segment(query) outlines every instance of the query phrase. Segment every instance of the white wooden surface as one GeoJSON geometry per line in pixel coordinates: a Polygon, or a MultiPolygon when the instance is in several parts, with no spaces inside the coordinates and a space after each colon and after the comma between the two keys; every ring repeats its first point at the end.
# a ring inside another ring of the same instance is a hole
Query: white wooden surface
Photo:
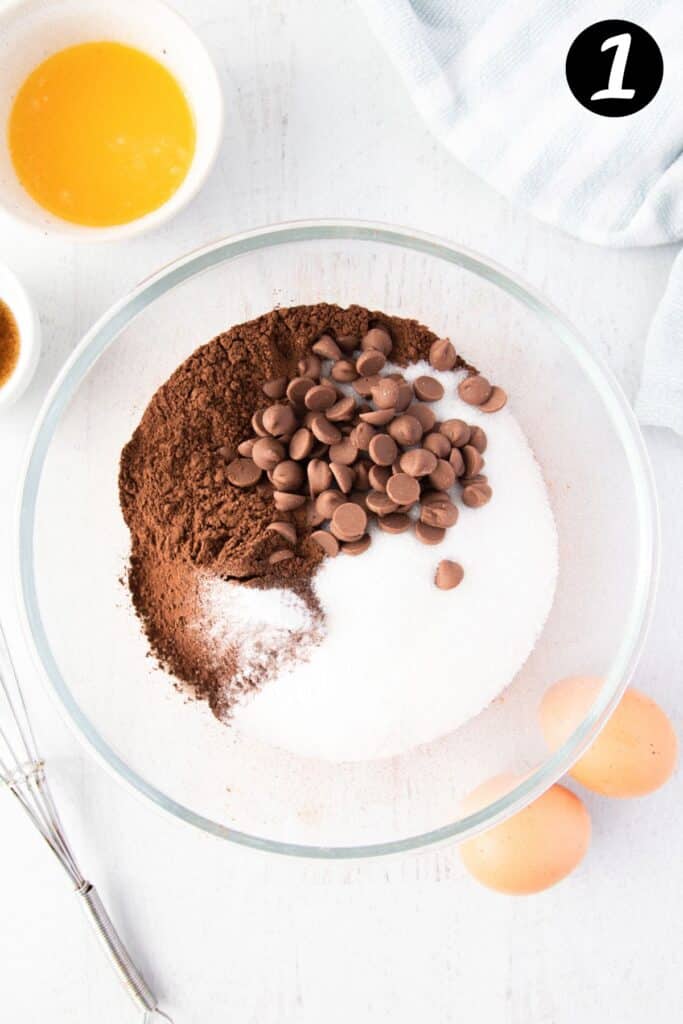
{"type": "MultiPolygon", "coordinates": [[[[495,1024],[640,1024],[646,1020],[669,1021],[678,1016],[683,940],[680,906],[683,815],[677,781],[647,801],[617,802],[588,799],[594,818],[593,848],[582,870],[557,889],[532,899],[509,899],[490,894],[467,880],[454,849],[383,862],[317,865],[242,852],[192,830],[139,802],[86,755],[24,667],[36,723],[75,845],[145,970],[179,1024],[415,1021],[483,1020],[495,1024]]],[[[78,247],[26,234],[0,220],[0,257],[20,273],[40,306],[46,348],[36,382],[20,405],[0,418],[0,611],[24,665],[9,574],[13,505],[21,453],[42,395],[81,332],[124,290],[174,256],[224,233],[282,219],[321,216],[365,217],[405,224],[449,236],[505,263],[545,292],[605,354],[630,395],[637,384],[645,328],[663,289],[673,251],[610,252],[584,245],[536,223],[465,172],[427,132],[352,0],[260,0],[239,4],[184,0],[178,3],[213,53],[225,88],[228,122],[220,162],[203,193],[175,222],[152,236],[109,248],[78,247]]],[[[58,869],[5,795],[0,796],[0,1018],[15,1023],[123,1024],[137,1018],[101,958],[58,869]]],[[[682,655],[680,633],[683,484],[683,442],[662,431],[648,436],[662,497],[665,558],[654,627],[640,673],[641,684],[683,724],[682,655]]]]}

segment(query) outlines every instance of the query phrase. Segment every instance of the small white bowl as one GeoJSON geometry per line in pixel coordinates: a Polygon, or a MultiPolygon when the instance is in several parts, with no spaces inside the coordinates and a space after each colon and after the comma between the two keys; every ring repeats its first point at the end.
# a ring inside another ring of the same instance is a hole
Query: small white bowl
{"type": "Polygon", "coordinates": [[[10,309],[16,322],[19,333],[20,344],[18,361],[12,373],[6,382],[0,386],[0,411],[15,402],[24,391],[30,382],[37,366],[41,347],[40,324],[38,317],[25,289],[13,272],[6,265],[0,264],[0,298],[10,309]]]}
{"type": "Polygon", "coordinates": [[[207,177],[216,158],[223,129],[223,99],[216,71],[206,50],[187,23],[161,0],[117,0],[113,4],[95,3],[90,0],[19,0],[0,11],[0,207],[14,218],[41,230],[75,239],[94,241],[128,238],[158,226],[172,217],[193,198],[207,177]],[[51,54],[74,44],[101,40],[116,41],[136,47],[154,57],[171,71],[183,89],[194,115],[196,132],[195,154],[187,175],[175,193],[159,208],[131,222],[109,227],[90,227],[71,223],[53,215],[36,203],[25,190],[16,176],[7,144],[7,123],[17,91],[31,71],[51,54]]]}

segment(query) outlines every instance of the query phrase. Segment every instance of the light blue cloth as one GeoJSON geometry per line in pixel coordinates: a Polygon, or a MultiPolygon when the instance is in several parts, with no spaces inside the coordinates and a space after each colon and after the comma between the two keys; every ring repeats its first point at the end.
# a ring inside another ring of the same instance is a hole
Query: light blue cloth
{"type": "MultiPolygon", "coordinates": [[[[498,190],[539,217],[587,241],[612,246],[655,245],[683,240],[683,10],[680,0],[623,0],[618,4],[601,0],[358,0],[370,24],[407,83],[414,102],[434,131],[463,163],[498,190]],[[648,30],[658,42],[664,58],[664,77],[658,93],[643,110],[623,118],[599,117],[579,104],[568,88],[564,67],[566,53],[576,36],[589,25],[607,18],[630,20],[648,30]]],[[[680,255],[649,335],[637,408],[643,422],[669,426],[683,434],[683,263],[680,255]]]]}

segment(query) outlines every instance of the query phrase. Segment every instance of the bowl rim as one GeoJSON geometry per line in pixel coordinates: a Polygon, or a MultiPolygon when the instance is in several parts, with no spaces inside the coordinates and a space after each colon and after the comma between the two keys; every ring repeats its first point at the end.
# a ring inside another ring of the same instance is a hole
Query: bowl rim
{"type": "Polygon", "coordinates": [[[73,731],[110,773],[125,781],[134,792],[151,800],[154,805],[207,832],[242,846],[274,853],[318,859],[352,859],[391,855],[468,839],[525,807],[566,773],[605,724],[631,679],[643,646],[652,613],[659,565],[659,519],[654,479],[644,441],[632,409],[615,377],[600,357],[589,351],[575,327],[534,289],[496,263],[467,248],[420,231],[369,221],[319,219],[281,223],[257,228],[216,240],[173,260],[126,294],[96,321],[67,360],[45,398],[30,439],[19,489],[16,524],[15,575],[22,628],[40,675],[73,731]],[[399,246],[463,267],[503,289],[545,320],[581,365],[600,393],[622,443],[633,478],[638,516],[636,582],[623,636],[597,701],[563,745],[520,780],[513,790],[488,805],[452,823],[403,839],[348,846],[323,846],[285,842],[232,829],[191,810],[148,782],[113,751],[77,704],[53,657],[41,617],[36,588],[33,543],[36,504],[42,469],[53,433],[61,416],[91,366],[131,319],[171,288],[213,266],[245,254],[278,245],[332,240],[364,241],[399,246]]]}

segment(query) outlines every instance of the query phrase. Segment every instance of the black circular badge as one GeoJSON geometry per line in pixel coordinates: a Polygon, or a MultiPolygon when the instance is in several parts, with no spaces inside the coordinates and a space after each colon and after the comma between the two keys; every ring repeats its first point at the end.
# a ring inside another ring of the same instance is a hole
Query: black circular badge
{"type": "Polygon", "coordinates": [[[567,55],[565,68],[568,85],[575,98],[586,108],[596,114],[609,117],[621,117],[630,115],[644,108],[658,92],[663,76],[663,58],[658,44],[648,32],[632,22],[620,20],[604,20],[591,25],[580,33],[572,44],[567,55]]]}

